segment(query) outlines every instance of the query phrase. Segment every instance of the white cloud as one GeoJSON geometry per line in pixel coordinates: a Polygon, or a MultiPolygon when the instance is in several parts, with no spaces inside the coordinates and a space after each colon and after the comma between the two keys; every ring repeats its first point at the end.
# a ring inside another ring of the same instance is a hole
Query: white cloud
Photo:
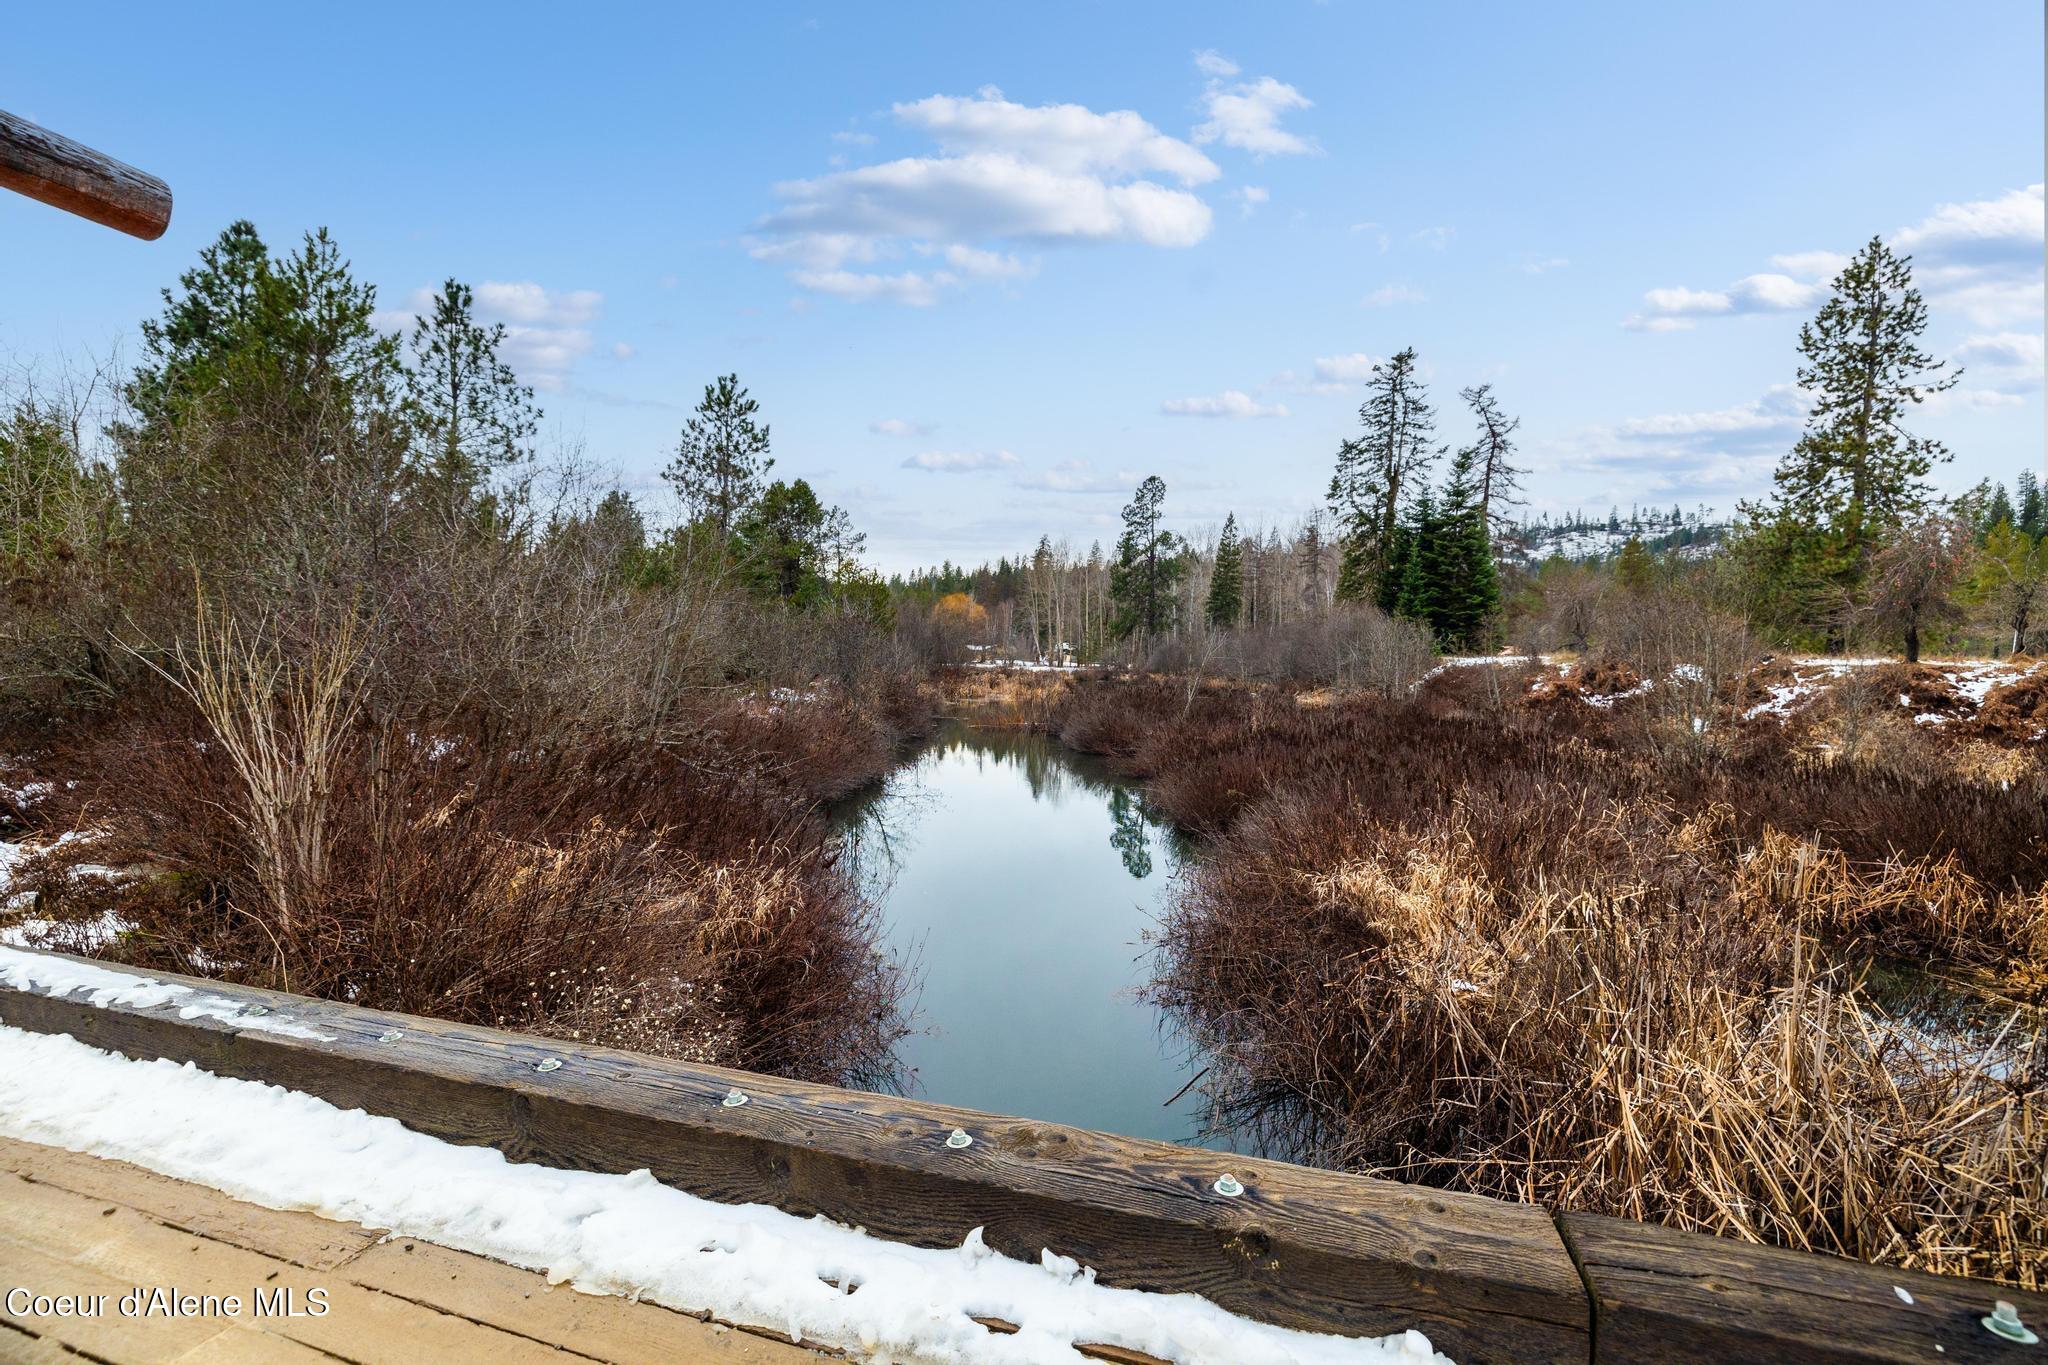
{"type": "Polygon", "coordinates": [[[942,290],[956,282],[956,277],[942,270],[928,275],[912,271],[891,274],[840,270],[800,270],[791,273],[790,279],[801,288],[854,302],[884,300],[915,307],[925,307],[937,303],[942,290]]]}
{"type": "Polygon", "coordinates": [[[1161,411],[1168,415],[1237,419],[1288,417],[1290,412],[1284,405],[1259,403],[1243,391],[1229,390],[1217,395],[1189,397],[1169,400],[1161,404],[1161,411]]]}
{"type": "Polygon", "coordinates": [[[1851,256],[1831,251],[1817,250],[1773,255],[1769,262],[1780,270],[1797,278],[1829,282],[1850,263],[1851,256]]]}
{"type": "Polygon", "coordinates": [[[1001,279],[1025,277],[1035,272],[1036,264],[1020,260],[1014,255],[955,244],[946,247],[943,255],[948,264],[962,275],[979,279],[1001,279]]]}
{"type": "Polygon", "coordinates": [[[934,425],[897,418],[886,418],[870,421],[868,428],[871,433],[893,438],[906,439],[930,435],[936,429],[934,425]]]}
{"type": "Polygon", "coordinates": [[[615,342],[611,348],[611,353],[615,359],[622,360],[631,359],[635,354],[635,349],[631,344],[624,342],[615,342]]]}
{"type": "Polygon", "coordinates": [[[1796,385],[1774,385],[1758,400],[1723,409],[1660,415],[1631,419],[1621,422],[1611,430],[1622,439],[1634,441],[1723,437],[1735,434],[1769,433],[1775,436],[1798,431],[1803,424],[1808,405],[1805,394],[1796,385]]]}
{"type": "Polygon", "coordinates": [[[1222,173],[1213,161],[1188,143],[1164,134],[1131,110],[1098,113],[1078,104],[1027,106],[1002,98],[998,90],[973,98],[938,95],[893,106],[897,120],[930,134],[945,152],[956,154],[997,153],[1063,174],[1120,176],[1160,173],[1191,186],[1212,181],[1222,173]]]}
{"type": "MultiPolygon", "coordinates": [[[[2043,304],[2043,185],[2036,184],[1989,199],[1940,205],[1930,216],[1890,234],[1887,241],[1895,251],[1913,256],[1915,281],[1937,309],[1961,313],[1978,327],[1997,328],[2040,318],[2043,304]]],[[[1749,274],[1724,290],[1700,290],[1682,286],[1649,290],[1644,296],[1649,310],[1625,320],[1624,325],[1637,330],[1680,330],[1692,317],[1814,310],[1826,297],[1833,280],[1852,258],[1830,250],[1810,250],[1771,256],[1776,273],[1749,274]]]]}
{"type": "Polygon", "coordinates": [[[1363,306],[1375,308],[1389,307],[1400,304],[1426,302],[1426,294],[1409,284],[1394,282],[1383,286],[1369,294],[1362,300],[1363,306]]]}
{"type": "Polygon", "coordinates": [[[1430,249],[1440,251],[1446,248],[1455,234],[1455,229],[1448,226],[1430,226],[1418,230],[1411,234],[1411,240],[1430,249]]]}
{"type": "Polygon", "coordinates": [[[1729,294],[1737,311],[1768,311],[1803,310],[1814,306],[1827,294],[1825,285],[1795,280],[1787,274],[1761,273],[1744,277],[1731,287],[1729,294]]]}
{"type": "Polygon", "coordinates": [[[1014,482],[1017,488],[1068,494],[1123,494],[1129,492],[1143,476],[1133,472],[1120,471],[1107,475],[1095,475],[1087,461],[1071,459],[1056,464],[1049,470],[1020,476],[1014,482]]]}
{"type": "Polygon", "coordinates": [[[1267,204],[1270,200],[1270,192],[1264,187],[1246,185],[1233,192],[1233,197],[1238,200],[1243,216],[1250,217],[1258,207],[1267,204]]]}
{"type": "Polygon", "coordinates": [[[1559,257],[1541,257],[1532,255],[1526,258],[1522,268],[1527,274],[1540,275],[1556,270],[1568,268],[1570,264],[1569,258],[1559,257]]]}
{"type": "Polygon", "coordinates": [[[863,131],[842,130],[834,132],[831,136],[832,141],[840,145],[857,146],[871,146],[878,140],[874,134],[863,131]]]}
{"type": "MultiPolygon", "coordinates": [[[[474,316],[482,325],[503,325],[506,331],[498,354],[524,382],[544,391],[562,392],[578,359],[593,350],[595,340],[587,327],[601,315],[603,294],[590,290],[554,291],[532,281],[486,281],[473,286],[474,316]]],[[[411,293],[404,309],[379,311],[372,319],[380,327],[409,330],[415,318],[429,314],[439,290],[423,286],[411,293]]]]}
{"type": "Polygon", "coordinates": [[[1730,295],[1722,291],[1704,291],[1681,287],[1649,289],[1644,296],[1646,303],[1658,313],[1668,315],[1684,315],[1728,312],[1734,307],[1730,295]]]}
{"type": "Polygon", "coordinates": [[[970,97],[937,95],[892,106],[897,122],[931,137],[938,151],[775,185],[779,207],[758,221],[746,247],[755,258],[787,265],[800,288],[854,300],[887,300],[921,307],[972,281],[1022,278],[1037,268],[1007,249],[1018,244],[1129,242],[1170,249],[1201,242],[1212,226],[1212,210],[1189,188],[1215,180],[1222,172],[1189,142],[1166,135],[1133,111],[1098,112],[1076,104],[1032,106],[1011,101],[991,86],[970,97]],[[851,270],[909,254],[943,257],[946,269],[927,271],[851,270]]]}
{"type": "Polygon", "coordinates": [[[1959,410],[2010,408],[2025,405],[2026,399],[2023,395],[1994,389],[1960,386],[1941,392],[1928,394],[1924,400],[1925,409],[1933,415],[1959,410]]]}
{"type": "Polygon", "coordinates": [[[983,237],[1044,241],[1130,240],[1156,246],[1183,247],[1201,240],[1210,228],[1210,209],[1194,195],[1145,181],[1114,185],[1093,176],[1062,173],[1006,155],[980,154],[949,158],[910,158],[777,186],[786,206],[762,221],[766,232],[796,236],[798,250],[850,253],[840,258],[868,259],[890,238],[956,243],[983,237]]]}
{"type": "Polygon", "coordinates": [[[484,281],[473,288],[478,314],[507,322],[554,326],[579,325],[594,321],[602,305],[602,294],[592,290],[550,291],[532,281],[512,282],[484,281]]]}
{"type": "Polygon", "coordinates": [[[2000,332],[1995,334],[1978,334],[1969,336],[1956,350],[1957,359],[1968,364],[2028,371],[2038,382],[2044,363],[2044,337],[2037,333],[2000,332]]]}
{"type": "Polygon", "coordinates": [[[1240,73],[1240,66],[1212,49],[1197,51],[1194,55],[1194,64],[1202,74],[1213,79],[1221,79],[1233,77],[1240,73]]]}
{"type": "Polygon", "coordinates": [[[1344,385],[1360,383],[1369,378],[1375,366],[1381,363],[1380,358],[1361,352],[1317,358],[1314,362],[1315,377],[1319,382],[1344,385]]]}
{"type": "Polygon", "coordinates": [[[1773,467],[1802,429],[1807,407],[1806,395],[1795,386],[1780,384],[1754,400],[1719,409],[1658,414],[1585,429],[1531,452],[1533,465],[1555,486],[1598,489],[1597,503],[1702,499],[1722,503],[1768,484],[1773,467]]]}
{"type": "Polygon", "coordinates": [[[1694,322],[1689,317],[1634,314],[1625,319],[1622,324],[1627,330],[1657,333],[1693,330],[1694,322]]]}
{"type": "Polygon", "coordinates": [[[1939,254],[1946,261],[2018,261],[2039,266],[2044,237],[2044,185],[2039,183],[2016,189],[1994,199],[1940,205],[1930,217],[1891,235],[1891,246],[1903,252],[1939,254]]]}
{"type": "Polygon", "coordinates": [[[910,456],[901,463],[903,468],[939,473],[964,473],[988,471],[1016,465],[1019,458],[1009,451],[981,452],[951,452],[929,451],[910,456]]]}
{"type": "Polygon", "coordinates": [[[1218,142],[1250,152],[1257,156],[1311,154],[1322,150],[1314,140],[1281,129],[1280,120],[1287,113],[1312,107],[1312,102],[1292,86],[1269,77],[1227,87],[1214,81],[1202,96],[1209,119],[1194,130],[1194,141],[1199,144],[1218,142]]]}

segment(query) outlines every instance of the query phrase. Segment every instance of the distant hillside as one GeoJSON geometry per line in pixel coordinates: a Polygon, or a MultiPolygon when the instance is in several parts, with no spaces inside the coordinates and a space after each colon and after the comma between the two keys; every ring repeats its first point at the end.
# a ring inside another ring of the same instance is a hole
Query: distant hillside
{"type": "Polygon", "coordinates": [[[1512,556],[1531,564],[1555,557],[1577,562],[1598,562],[1614,557],[1631,537],[1638,537],[1652,553],[1676,552],[1687,559],[1711,554],[1725,537],[1728,523],[1714,519],[1710,509],[1703,507],[1687,514],[1674,507],[1667,511],[1632,509],[1625,514],[1614,508],[1604,518],[1575,513],[1559,519],[1544,515],[1516,526],[1506,537],[1512,556]]]}

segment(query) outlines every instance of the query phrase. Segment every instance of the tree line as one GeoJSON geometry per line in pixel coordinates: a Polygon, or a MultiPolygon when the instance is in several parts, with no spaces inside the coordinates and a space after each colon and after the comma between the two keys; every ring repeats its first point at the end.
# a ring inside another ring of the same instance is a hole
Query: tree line
{"type": "Polygon", "coordinates": [[[2015,653],[2035,639],[2048,597],[2048,498],[2036,473],[1938,498],[1928,478],[1951,452],[1911,428],[1914,409],[1957,383],[1962,373],[1923,348],[1928,311],[1906,258],[1875,237],[1848,262],[1799,336],[1796,381],[1811,403],[1801,434],[1778,466],[1768,495],[1742,504],[1732,525],[1716,526],[1702,512],[1610,511],[1604,523],[1580,516],[1517,522],[1508,512],[1520,504],[1517,428],[1489,383],[1460,389],[1470,434],[1456,449],[1437,435],[1439,418],[1412,347],[1371,368],[1356,434],[1340,443],[1323,507],[1290,529],[1242,529],[1234,512],[1200,545],[1164,526],[1165,482],[1148,475],[1123,511],[1123,531],[1107,555],[1098,543],[1085,556],[1045,539],[1035,554],[971,571],[952,565],[891,580],[899,599],[933,591],[967,594],[988,608],[997,627],[1043,653],[1074,642],[1052,622],[1081,621],[1079,650],[1140,655],[1159,642],[1222,630],[1279,628],[1292,617],[1369,606],[1423,626],[1441,650],[1493,649],[1513,632],[1583,649],[1587,604],[1607,589],[1634,594],[1680,588],[1693,604],[1739,618],[1765,638],[1790,647],[1839,650],[1856,641],[1886,640],[1917,660],[1927,639],[1975,628],[2015,653]],[[1620,547],[1597,565],[1573,564],[1555,550],[1574,532],[1602,531],[1620,547]],[[1532,563],[1531,547],[1554,550],[1532,563]]]}

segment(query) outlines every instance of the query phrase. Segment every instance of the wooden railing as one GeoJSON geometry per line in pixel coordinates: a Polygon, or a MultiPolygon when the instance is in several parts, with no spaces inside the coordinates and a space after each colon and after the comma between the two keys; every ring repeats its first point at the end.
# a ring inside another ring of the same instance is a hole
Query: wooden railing
{"type": "Polygon", "coordinates": [[[172,193],[164,181],[0,109],[0,186],[145,240],[155,240],[166,231],[172,211],[172,193]]]}
{"type": "Polygon", "coordinates": [[[1094,1266],[1104,1284],[1202,1295],[1232,1311],[1284,1326],[1356,1336],[1418,1328],[1459,1362],[1663,1361],[2021,1362],[2038,1357],[1993,1337],[1979,1324],[1997,1298],[2015,1300],[2028,1321],[2048,1321],[2048,1296],[1578,1214],[1101,1133],[158,973],[152,976],[227,1000],[235,1009],[186,1019],[175,1008],[141,1009],[0,986],[0,1023],[74,1038],[133,1057],[189,1061],[214,1073],[288,1086],[454,1142],[491,1145],[516,1160],[614,1173],[646,1168],[666,1183],[713,1201],[767,1203],[799,1215],[821,1214],[910,1245],[953,1246],[979,1225],[991,1247],[1030,1260],[1044,1247],[1094,1266]],[[1242,1193],[1217,1192],[1227,1174],[1242,1193]],[[956,1128],[972,1143],[947,1145],[956,1128]],[[280,1033],[280,1018],[307,1027],[280,1033]]]}

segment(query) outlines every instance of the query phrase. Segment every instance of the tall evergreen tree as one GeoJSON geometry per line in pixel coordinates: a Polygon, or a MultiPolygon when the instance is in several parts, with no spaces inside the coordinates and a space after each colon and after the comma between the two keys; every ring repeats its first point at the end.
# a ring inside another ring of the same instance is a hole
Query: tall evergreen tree
{"type": "Polygon", "coordinates": [[[1425,385],[1416,374],[1416,354],[1412,346],[1374,367],[1367,384],[1368,395],[1359,412],[1363,433],[1342,443],[1327,497],[1339,523],[1344,551],[1337,589],[1338,600],[1357,601],[1385,595],[1396,578],[1389,565],[1404,494],[1442,452],[1432,443],[1435,419],[1425,385]]]}
{"type": "Polygon", "coordinates": [[[1209,625],[1218,629],[1235,626],[1243,610],[1245,578],[1244,552],[1233,514],[1228,514],[1218,542],[1204,613],[1209,625]]]}
{"type": "Polygon", "coordinates": [[[1437,510],[1435,579],[1430,604],[1430,622],[1440,641],[1448,646],[1472,651],[1489,642],[1500,605],[1499,581],[1484,493],[1488,454],[1484,445],[1462,448],[1454,458],[1449,479],[1437,510]]]}
{"type": "Polygon", "coordinates": [[[1617,584],[1624,590],[1633,593],[1645,591],[1651,586],[1654,574],[1654,561],[1639,536],[1631,536],[1624,544],[1616,559],[1614,571],[1617,584]]]}
{"type": "Polygon", "coordinates": [[[1871,239],[1834,281],[1831,296],[1800,333],[1798,383],[1813,398],[1804,433],[1775,472],[1773,500],[1764,519],[1788,534],[1808,533],[1807,553],[1818,576],[1846,588],[1859,583],[1884,538],[1925,509],[1930,491],[1925,480],[1935,464],[1950,458],[1941,442],[1909,433],[1904,424],[1910,408],[1953,386],[1962,376],[1921,348],[1919,340],[1927,325],[1926,302],[1913,286],[1909,257],[1898,256],[1879,238],[1871,239]]]}
{"type": "Polygon", "coordinates": [[[711,526],[722,540],[729,535],[741,516],[761,494],[763,478],[774,462],[769,456],[771,428],[754,420],[760,406],[730,373],[707,385],[701,402],[683,428],[675,457],[662,473],[697,518],[711,526]]]}
{"type": "Polygon", "coordinates": [[[256,580],[287,564],[302,575],[344,543],[381,544],[400,500],[404,453],[394,400],[399,364],[397,340],[374,327],[375,288],[357,281],[326,230],[307,234],[296,252],[273,258],[250,223],[232,223],[180,279],[181,292],[164,291],[164,313],[142,325],[144,357],[126,388],[135,420],[115,426],[118,478],[131,525],[153,559],[256,580]]]}
{"type": "Polygon", "coordinates": [[[1124,530],[1117,545],[1117,557],[1111,569],[1111,595],[1118,608],[1112,631],[1119,638],[1156,636],[1172,626],[1176,598],[1173,589],[1186,568],[1175,536],[1160,525],[1166,485],[1157,475],[1146,476],[1123,511],[1124,530]]]}
{"type": "Polygon", "coordinates": [[[804,479],[787,483],[775,481],[748,507],[734,531],[741,558],[762,593],[801,607],[824,601],[834,583],[851,571],[864,542],[843,509],[823,503],[804,479]]]}
{"type": "Polygon", "coordinates": [[[531,387],[523,386],[499,356],[507,331],[501,323],[483,327],[474,318],[472,289],[450,278],[434,298],[430,312],[416,319],[410,340],[413,363],[406,375],[407,410],[418,436],[420,474],[444,513],[466,505],[493,470],[515,462],[528,455],[538,416],[531,387]]]}
{"type": "Polygon", "coordinates": [[[1467,403],[1479,425],[1476,483],[1478,509],[1491,534],[1510,526],[1505,508],[1519,504],[1521,469],[1514,464],[1514,433],[1519,429],[1520,419],[1508,417],[1502,410],[1489,382],[1461,390],[1460,397],[1467,403]]]}
{"type": "Polygon", "coordinates": [[[2016,481],[2015,527],[2022,532],[2037,539],[2048,533],[2048,499],[2044,499],[2043,491],[2039,479],[2030,468],[2021,472],[2016,481]]]}

